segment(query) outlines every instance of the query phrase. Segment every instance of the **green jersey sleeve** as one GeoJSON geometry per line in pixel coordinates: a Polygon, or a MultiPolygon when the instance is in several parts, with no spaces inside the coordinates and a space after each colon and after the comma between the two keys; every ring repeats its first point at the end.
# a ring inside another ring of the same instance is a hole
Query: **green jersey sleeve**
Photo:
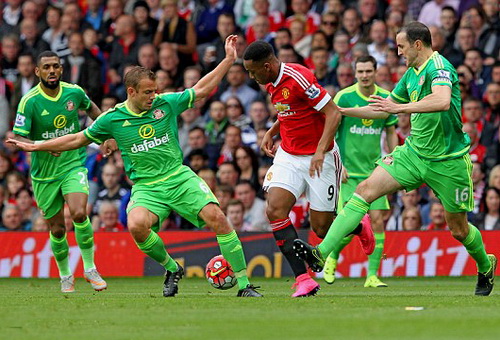
{"type": "Polygon", "coordinates": [[[30,97],[26,95],[26,96],[22,98],[18,106],[17,113],[15,120],[13,131],[16,134],[25,137],[29,137],[31,129],[32,121],[32,106],[29,102],[30,97]]]}
{"type": "Polygon", "coordinates": [[[396,115],[389,115],[389,116],[385,121],[385,127],[388,127],[396,125],[398,122],[398,116],[396,115]]]}
{"type": "Polygon", "coordinates": [[[192,89],[187,89],[182,92],[168,93],[158,95],[158,99],[162,100],[165,103],[170,106],[171,112],[177,116],[186,110],[191,108],[194,106],[195,96],[195,91],[191,88],[192,89]]]}
{"type": "Polygon", "coordinates": [[[103,113],[87,128],[83,131],[85,136],[90,140],[98,144],[102,144],[106,140],[112,138],[111,123],[111,113],[103,113]]]}
{"type": "Polygon", "coordinates": [[[79,108],[80,109],[87,111],[90,107],[91,105],[91,101],[87,94],[85,92],[80,86],[76,85],[75,85],[80,91],[81,93],[79,94],[83,97],[82,98],[79,108]]]}
{"type": "Polygon", "coordinates": [[[390,93],[390,97],[397,102],[402,103],[406,103],[410,102],[410,100],[407,89],[407,75],[408,71],[405,74],[399,81],[396,85],[392,92],[390,93]]]}
{"type": "Polygon", "coordinates": [[[431,69],[430,73],[431,83],[431,87],[434,86],[441,85],[448,86],[452,89],[452,83],[456,80],[452,77],[456,74],[450,70],[444,69],[446,68],[440,69],[435,68],[437,69],[431,69]]]}

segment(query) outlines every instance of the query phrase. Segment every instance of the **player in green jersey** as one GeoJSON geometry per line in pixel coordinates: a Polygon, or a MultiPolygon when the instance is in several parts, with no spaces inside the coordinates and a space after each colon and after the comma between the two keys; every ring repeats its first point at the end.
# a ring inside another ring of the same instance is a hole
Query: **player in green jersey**
{"type": "MultiPolygon", "coordinates": [[[[69,248],[66,236],[63,208],[65,201],[68,205],[75,229],[75,235],[83,260],[85,278],[97,292],[108,287],[97,271],[94,262],[94,251],[93,230],[86,212],[88,195],[87,171],[84,166],[86,155],[85,147],[80,149],[57,154],[45,152],[36,152],[32,153],[31,174],[34,194],[39,207],[50,228],[50,244],[61,276],[61,290],[66,293],[74,292],[74,278],[71,272],[68,258],[69,248]]],[[[79,133],[80,129],[77,110],[85,110],[91,119],[96,119],[101,112],[80,87],[60,81],[63,70],[59,57],[54,52],[46,51],[38,56],[35,71],[41,82],[23,96],[19,104],[13,130],[17,140],[37,143],[60,136],[79,133]]]]}
{"type": "MultiPolygon", "coordinates": [[[[340,206],[346,204],[354,192],[356,187],[371,174],[375,167],[375,163],[381,156],[381,141],[382,133],[385,129],[387,144],[391,152],[399,142],[394,128],[398,120],[394,114],[384,119],[364,119],[353,117],[343,116],[341,123],[337,131],[336,141],[339,147],[344,167],[344,174],[345,178],[341,187],[340,196],[340,206]]],[[[383,89],[375,84],[375,73],[378,62],[371,56],[364,56],[357,59],[355,63],[355,71],[357,83],[340,91],[334,98],[334,102],[340,107],[349,108],[367,106],[370,95],[377,95],[385,98],[389,95],[389,91],[383,89]]],[[[371,203],[368,211],[374,233],[376,245],[373,253],[369,257],[367,278],[364,287],[387,287],[387,285],[378,279],[377,274],[382,256],[385,237],[384,231],[383,210],[389,210],[389,204],[386,196],[383,196],[371,203]]],[[[341,242],[327,258],[324,267],[324,280],[331,285],[335,279],[335,272],[340,252],[352,240],[353,234],[344,238],[341,242]]]]}
{"type": "Polygon", "coordinates": [[[445,207],[445,217],[453,237],[463,244],[478,266],[478,277],[475,295],[489,295],[493,288],[497,260],[494,255],[486,253],[481,235],[477,228],[468,222],[466,213],[473,209],[473,196],[471,174],[472,166],[468,152],[470,143],[468,136],[462,132],[460,91],[458,77],[455,69],[446,59],[432,49],[429,29],[421,23],[412,22],[402,28],[396,37],[398,53],[405,57],[408,69],[389,97],[370,96],[370,105],[360,108],[343,109],[343,114],[368,119],[387,118],[389,114],[403,113],[411,115],[411,135],[406,139],[405,144],[378,161],[378,165],[370,177],[358,186],[355,193],[332,225],[324,240],[317,247],[313,247],[297,239],[294,244],[297,255],[316,268],[321,269],[324,264],[324,258],[341,243],[343,237],[352,231],[367,212],[371,203],[384,195],[403,189],[408,191],[419,187],[422,183],[426,183],[435,193],[445,207]]]}
{"type": "Polygon", "coordinates": [[[207,97],[220,82],[236,59],[236,44],[237,36],[232,35],[227,38],[225,46],[226,58],[211,72],[204,77],[192,88],[179,93],[169,93],[157,95],[156,77],[152,71],[138,66],[131,69],[125,76],[125,85],[128,99],[102,115],[87,129],[77,134],[64,136],[39,144],[30,144],[9,140],[28,152],[41,150],[57,152],[79,148],[94,141],[99,143],[110,138],[115,139],[121,151],[127,174],[134,183],[131,199],[128,208],[128,228],[139,248],[146,254],[162,265],[166,271],[163,293],[165,297],[175,296],[178,291],[178,281],[183,277],[184,269],[166,253],[164,244],[157,232],[164,219],[174,210],[194,224],[200,227],[207,225],[216,233],[222,254],[230,263],[238,280],[239,289],[238,296],[247,297],[262,297],[250,283],[246,274],[246,264],[241,243],[235,231],[231,228],[214,195],[203,180],[187,167],[182,164],[183,158],[178,139],[177,118],[186,109],[193,107],[194,103],[207,97]]]}

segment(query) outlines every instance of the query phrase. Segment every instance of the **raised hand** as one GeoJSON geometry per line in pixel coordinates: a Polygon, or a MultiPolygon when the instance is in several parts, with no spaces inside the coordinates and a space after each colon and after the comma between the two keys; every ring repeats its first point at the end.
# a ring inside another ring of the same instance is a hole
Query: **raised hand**
{"type": "Polygon", "coordinates": [[[237,59],[237,51],[236,49],[237,35],[230,35],[226,38],[225,47],[226,57],[231,58],[235,60],[237,59]]]}

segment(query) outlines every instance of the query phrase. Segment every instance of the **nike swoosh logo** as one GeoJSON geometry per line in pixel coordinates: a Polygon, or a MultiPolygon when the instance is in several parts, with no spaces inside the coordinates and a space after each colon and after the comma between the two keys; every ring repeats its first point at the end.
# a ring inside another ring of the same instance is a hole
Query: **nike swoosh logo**
{"type": "Polygon", "coordinates": [[[227,268],[223,268],[215,272],[211,271],[210,274],[212,276],[216,276],[225,270],[227,268]]]}

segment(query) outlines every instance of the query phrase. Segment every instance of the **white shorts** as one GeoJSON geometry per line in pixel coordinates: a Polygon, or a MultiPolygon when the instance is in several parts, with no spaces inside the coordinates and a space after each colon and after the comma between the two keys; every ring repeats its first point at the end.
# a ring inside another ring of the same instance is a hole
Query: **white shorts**
{"type": "Polygon", "coordinates": [[[335,212],[337,204],[341,178],[342,165],[339,151],[336,143],[334,148],[325,155],[322,171],[320,177],[316,176],[312,179],[309,174],[310,163],[313,156],[309,155],[302,156],[292,155],[279,148],[276,153],[273,164],[269,169],[264,180],[263,189],[266,191],[273,187],[278,187],[286,190],[290,192],[298,199],[304,192],[312,210],[324,212],[335,212]]]}

